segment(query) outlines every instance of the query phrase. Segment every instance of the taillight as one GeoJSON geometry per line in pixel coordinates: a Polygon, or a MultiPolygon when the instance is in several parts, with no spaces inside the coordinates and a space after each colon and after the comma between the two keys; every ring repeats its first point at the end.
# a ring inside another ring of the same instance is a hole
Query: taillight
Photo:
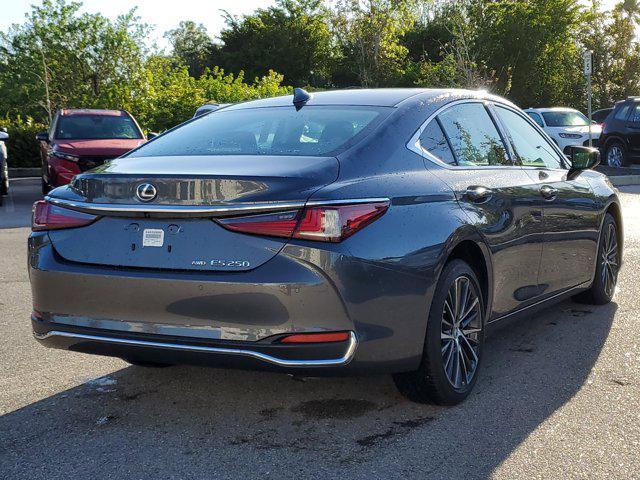
{"type": "Polygon", "coordinates": [[[41,231],[59,229],[71,228],[84,226],[92,223],[98,218],[97,216],[75,211],[57,206],[43,200],[40,200],[34,203],[32,211],[32,231],[41,231]]]}
{"type": "Polygon", "coordinates": [[[246,233],[291,238],[295,238],[331,242],[339,242],[347,238],[371,223],[384,214],[390,206],[388,202],[306,207],[301,211],[294,211],[274,214],[254,215],[221,219],[217,220],[222,226],[230,230],[246,233]]]}

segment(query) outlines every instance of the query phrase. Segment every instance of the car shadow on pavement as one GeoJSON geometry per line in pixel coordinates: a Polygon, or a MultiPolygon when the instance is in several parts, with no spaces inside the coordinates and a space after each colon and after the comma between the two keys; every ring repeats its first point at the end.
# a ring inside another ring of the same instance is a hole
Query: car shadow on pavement
{"type": "Polygon", "coordinates": [[[351,378],[295,379],[279,374],[187,367],[156,369],[129,367],[52,396],[0,417],[0,469],[10,478],[298,478],[341,475],[345,478],[471,478],[485,478],[518,447],[527,436],[582,389],[590,389],[589,375],[610,331],[617,305],[595,307],[566,302],[531,317],[502,327],[489,338],[479,383],[466,403],[450,408],[413,404],[398,394],[389,376],[351,378]]]}

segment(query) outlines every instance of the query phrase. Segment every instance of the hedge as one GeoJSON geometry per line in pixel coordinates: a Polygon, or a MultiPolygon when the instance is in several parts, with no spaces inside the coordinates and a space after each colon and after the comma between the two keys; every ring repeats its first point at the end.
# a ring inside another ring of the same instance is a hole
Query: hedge
{"type": "Polygon", "coordinates": [[[36,134],[41,131],[47,130],[47,126],[33,121],[29,116],[25,119],[18,115],[17,117],[0,119],[0,128],[6,128],[10,138],[5,142],[7,147],[8,155],[8,165],[10,168],[25,167],[39,167],[41,163],[39,149],[39,145],[35,138],[36,134]]]}

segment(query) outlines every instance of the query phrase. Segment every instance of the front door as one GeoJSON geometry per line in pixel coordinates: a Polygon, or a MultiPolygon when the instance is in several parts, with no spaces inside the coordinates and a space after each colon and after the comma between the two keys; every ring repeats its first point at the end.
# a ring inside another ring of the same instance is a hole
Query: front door
{"type": "Polygon", "coordinates": [[[512,109],[501,106],[495,106],[496,111],[511,140],[516,159],[529,175],[538,193],[537,202],[543,211],[544,227],[544,239],[538,284],[540,288],[540,293],[546,296],[591,280],[597,249],[599,226],[599,218],[596,202],[589,183],[584,177],[579,176],[569,180],[566,161],[535,128],[529,119],[512,109]]]}

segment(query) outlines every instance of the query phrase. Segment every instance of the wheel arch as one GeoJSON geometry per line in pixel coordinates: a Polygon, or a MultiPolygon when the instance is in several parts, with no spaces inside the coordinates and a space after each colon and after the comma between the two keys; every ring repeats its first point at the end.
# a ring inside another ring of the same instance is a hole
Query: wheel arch
{"type": "Polygon", "coordinates": [[[616,222],[617,228],[617,238],[620,251],[620,259],[622,260],[623,253],[624,249],[624,243],[623,220],[622,213],[620,204],[616,201],[611,201],[608,205],[603,216],[601,223],[601,231],[604,220],[606,213],[611,214],[614,218],[616,222]]]}
{"type": "Polygon", "coordinates": [[[450,243],[445,261],[443,262],[442,267],[452,260],[457,259],[463,260],[471,266],[479,280],[482,293],[485,311],[485,321],[489,320],[493,298],[493,270],[489,248],[478,233],[474,230],[467,230],[464,235],[456,235],[457,238],[450,243]]]}

